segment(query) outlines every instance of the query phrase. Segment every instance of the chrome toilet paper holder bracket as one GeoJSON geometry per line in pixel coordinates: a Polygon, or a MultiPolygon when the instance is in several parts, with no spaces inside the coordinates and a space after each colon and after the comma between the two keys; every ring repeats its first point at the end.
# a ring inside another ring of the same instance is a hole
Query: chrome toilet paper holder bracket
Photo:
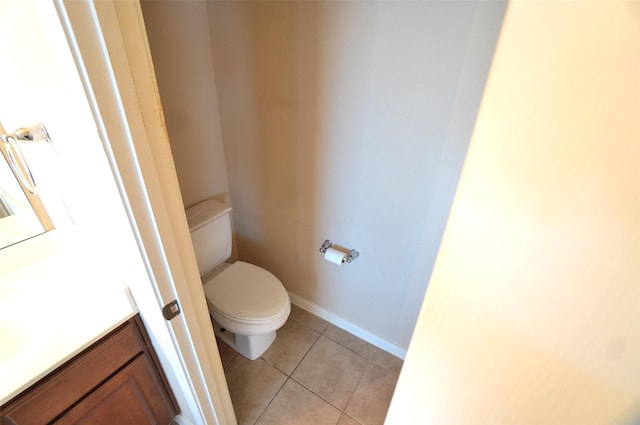
{"type": "MultiPolygon", "coordinates": [[[[359,253],[356,249],[351,249],[347,254],[346,252],[344,256],[342,259],[342,263],[350,263],[354,260],[359,257],[359,253]]],[[[334,245],[332,241],[330,240],[325,240],[322,244],[319,250],[320,252],[324,254],[327,250],[328,249],[333,247],[334,245]]]]}

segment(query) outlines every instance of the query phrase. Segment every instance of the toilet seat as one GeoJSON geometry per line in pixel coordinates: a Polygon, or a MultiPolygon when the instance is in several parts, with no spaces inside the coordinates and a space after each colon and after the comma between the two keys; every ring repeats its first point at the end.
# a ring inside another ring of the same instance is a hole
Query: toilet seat
{"type": "Polygon", "coordinates": [[[204,289],[210,313],[214,319],[223,327],[232,332],[247,335],[256,335],[273,331],[282,326],[287,319],[290,312],[290,302],[288,294],[279,280],[271,273],[257,266],[244,262],[238,261],[227,268],[219,274],[212,277],[204,283],[204,289]]]}

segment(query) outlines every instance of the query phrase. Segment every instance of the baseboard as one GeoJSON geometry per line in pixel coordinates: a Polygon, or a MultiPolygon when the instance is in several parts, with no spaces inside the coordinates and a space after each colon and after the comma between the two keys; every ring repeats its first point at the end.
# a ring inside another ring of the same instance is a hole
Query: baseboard
{"type": "Polygon", "coordinates": [[[311,313],[344,330],[379,348],[392,354],[404,360],[406,356],[406,350],[399,347],[361,328],[351,323],[328,311],[314,303],[296,294],[289,292],[290,299],[293,304],[311,313]]]}
{"type": "Polygon", "coordinates": [[[172,421],[170,425],[193,425],[192,423],[183,416],[181,415],[177,415],[172,421]]]}

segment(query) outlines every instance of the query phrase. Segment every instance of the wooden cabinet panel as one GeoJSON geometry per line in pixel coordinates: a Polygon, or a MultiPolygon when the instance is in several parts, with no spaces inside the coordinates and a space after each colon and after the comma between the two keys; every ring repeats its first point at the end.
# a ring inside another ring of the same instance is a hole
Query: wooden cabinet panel
{"type": "Polygon", "coordinates": [[[163,391],[159,391],[161,384],[154,372],[153,366],[148,358],[144,356],[140,356],[111,379],[101,386],[81,403],[71,410],[54,424],[59,425],[101,425],[124,424],[137,424],[142,425],[169,424],[174,417],[174,413],[170,407],[171,403],[163,391]]]}
{"type": "Polygon", "coordinates": [[[136,316],[103,338],[21,394],[0,408],[0,424],[5,425],[36,425],[54,423],[78,423],[95,424],[99,423],[154,424],[169,424],[178,409],[140,318],[136,316]]]}

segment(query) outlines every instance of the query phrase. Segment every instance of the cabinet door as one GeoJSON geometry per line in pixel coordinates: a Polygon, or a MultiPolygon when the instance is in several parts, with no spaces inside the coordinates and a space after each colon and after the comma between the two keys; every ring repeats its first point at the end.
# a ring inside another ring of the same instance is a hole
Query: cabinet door
{"type": "Polygon", "coordinates": [[[106,424],[110,425],[117,424],[140,425],[148,424],[167,425],[173,420],[173,414],[172,405],[147,356],[142,355],[138,357],[117,374],[100,386],[84,400],[59,419],[55,424],[65,425],[76,424],[97,425],[106,424]]]}
{"type": "Polygon", "coordinates": [[[0,414],[6,423],[14,423],[20,425],[42,425],[49,424],[93,390],[137,356],[144,353],[146,348],[145,344],[139,333],[138,329],[133,320],[128,322],[97,342],[78,356],[44,378],[9,403],[0,407],[0,414]]]}

